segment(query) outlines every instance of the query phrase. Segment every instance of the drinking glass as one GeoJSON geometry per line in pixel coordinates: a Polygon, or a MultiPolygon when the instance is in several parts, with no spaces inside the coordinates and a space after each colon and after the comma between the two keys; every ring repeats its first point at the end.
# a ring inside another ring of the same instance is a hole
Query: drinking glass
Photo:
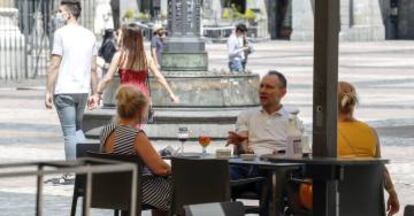
{"type": "Polygon", "coordinates": [[[206,149],[208,145],[209,145],[211,140],[210,139],[210,138],[206,132],[206,131],[203,130],[200,134],[198,139],[199,143],[202,147],[202,156],[206,156],[207,154],[207,153],[206,149]]]}
{"type": "Polygon", "coordinates": [[[185,153],[184,152],[184,143],[188,140],[189,136],[189,132],[187,127],[179,127],[178,133],[177,135],[178,139],[181,143],[181,154],[185,153]]]}

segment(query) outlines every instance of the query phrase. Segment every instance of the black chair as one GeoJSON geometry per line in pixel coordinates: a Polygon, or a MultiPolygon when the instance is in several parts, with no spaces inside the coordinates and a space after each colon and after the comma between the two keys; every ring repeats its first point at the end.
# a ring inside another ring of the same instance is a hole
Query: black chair
{"type": "Polygon", "coordinates": [[[349,166],[344,167],[344,171],[343,173],[344,179],[338,183],[339,199],[339,213],[343,216],[364,216],[368,215],[385,216],[386,212],[384,199],[383,176],[384,166],[380,163],[379,165],[349,166]]]}
{"type": "Polygon", "coordinates": [[[245,206],[246,213],[252,213],[256,214],[265,215],[268,208],[267,200],[269,193],[271,183],[264,177],[256,177],[252,178],[249,178],[237,180],[230,180],[231,189],[232,193],[231,194],[231,198],[233,202],[239,199],[252,200],[259,200],[259,206],[245,206]],[[260,194],[255,190],[256,184],[261,185],[261,189],[260,194]]]}
{"type": "MultiPolygon", "coordinates": [[[[271,183],[264,177],[252,177],[254,178],[249,178],[234,180],[230,180],[231,190],[231,197],[232,201],[236,201],[237,199],[254,200],[258,200],[260,205],[254,206],[245,206],[245,213],[251,213],[263,215],[266,215],[266,210],[269,208],[266,202],[268,197],[271,183]],[[257,184],[261,185],[261,190],[259,194],[255,189],[257,184]]],[[[235,155],[240,155],[239,149],[236,146],[233,150],[235,155]]]]}
{"type": "MultiPolygon", "coordinates": [[[[79,197],[83,197],[85,189],[86,179],[85,175],[76,175],[76,177],[74,185],[74,190],[72,199],[71,212],[70,216],[75,216],[76,214],[77,202],[79,197]]],[[[87,156],[87,152],[90,151],[98,152],[100,147],[99,143],[90,143],[86,144],[77,144],[76,147],[76,157],[78,158],[85,157],[87,156]]]]}
{"type": "Polygon", "coordinates": [[[185,214],[185,216],[209,216],[213,215],[222,216],[243,216],[245,212],[244,211],[244,207],[242,203],[240,202],[223,202],[219,203],[210,203],[200,204],[190,205],[184,206],[185,214]]]}
{"type": "MultiPolygon", "coordinates": [[[[370,215],[381,216],[385,216],[386,213],[384,197],[383,180],[383,174],[384,166],[381,164],[377,165],[370,165],[348,166],[343,167],[343,171],[342,173],[343,179],[338,182],[339,202],[339,215],[344,216],[365,216],[370,215]]],[[[293,204],[292,199],[296,199],[293,197],[289,197],[290,200],[289,205],[289,214],[304,216],[304,215],[308,216],[312,214],[311,210],[300,208],[299,209],[297,204],[293,204]]],[[[297,183],[301,180],[293,180],[297,183]]]]}
{"type": "MultiPolygon", "coordinates": [[[[91,197],[91,208],[114,209],[114,214],[118,216],[118,210],[120,210],[122,215],[129,215],[129,212],[131,200],[131,181],[132,177],[130,172],[120,172],[116,173],[105,173],[93,174],[92,178],[91,197]]],[[[142,186],[140,178],[142,175],[143,163],[137,155],[128,155],[114,154],[91,152],[87,152],[87,156],[103,159],[114,160],[133,163],[137,165],[138,169],[137,188],[137,203],[142,203],[142,186]]],[[[141,215],[141,210],[151,209],[146,207],[144,208],[140,205],[136,205],[136,215],[141,215]]]]}
{"type": "Polygon", "coordinates": [[[414,216],[414,205],[407,205],[404,210],[404,216],[414,216]]]}
{"type": "Polygon", "coordinates": [[[184,215],[183,206],[187,205],[205,203],[230,201],[229,171],[228,162],[227,160],[210,159],[196,159],[176,158],[172,158],[173,198],[171,208],[171,213],[174,215],[184,215]]]}

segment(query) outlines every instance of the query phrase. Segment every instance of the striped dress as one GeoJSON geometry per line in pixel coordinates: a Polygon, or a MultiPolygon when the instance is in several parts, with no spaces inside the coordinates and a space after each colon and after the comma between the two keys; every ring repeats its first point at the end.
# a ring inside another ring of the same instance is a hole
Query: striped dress
{"type": "MultiPolygon", "coordinates": [[[[142,204],[151,206],[161,210],[168,211],[171,199],[172,187],[171,181],[169,177],[154,176],[146,166],[143,171],[142,182],[142,188],[143,202],[142,204]]],[[[108,125],[103,128],[100,141],[101,145],[101,151],[104,152],[104,148],[103,148],[107,138],[114,132],[114,139],[113,154],[136,154],[134,147],[135,139],[138,133],[144,133],[143,131],[129,126],[121,125],[117,125],[113,123],[108,125]]]]}

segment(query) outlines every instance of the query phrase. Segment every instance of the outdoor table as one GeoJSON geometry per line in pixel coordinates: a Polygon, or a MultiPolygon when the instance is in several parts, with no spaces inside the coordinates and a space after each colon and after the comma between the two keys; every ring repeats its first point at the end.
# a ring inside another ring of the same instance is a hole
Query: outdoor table
{"type": "MultiPolygon", "coordinates": [[[[390,161],[386,159],[364,157],[344,158],[325,158],[319,157],[289,158],[272,154],[264,155],[261,158],[270,162],[277,163],[301,163],[305,165],[305,174],[312,179],[313,186],[314,200],[318,200],[318,202],[313,202],[313,215],[317,215],[321,212],[329,212],[328,209],[332,208],[336,208],[335,212],[339,212],[339,204],[335,203],[330,206],[327,194],[328,187],[330,187],[336,182],[344,179],[344,167],[369,166],[378,166],[378,165],[387,163],[390,161]]],[[[337,188],[335,188],[337,193],[337,188]]]]}

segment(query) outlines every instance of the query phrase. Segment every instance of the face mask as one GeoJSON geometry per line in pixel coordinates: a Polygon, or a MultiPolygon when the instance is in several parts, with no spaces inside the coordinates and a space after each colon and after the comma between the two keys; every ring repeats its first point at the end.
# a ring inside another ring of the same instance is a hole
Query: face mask
{"type": "Polygon", "coordinates": [[[66,21],[62,13],[57,13],[55,17],[57,23],[62,24],[66,24],[66,21]]]}

